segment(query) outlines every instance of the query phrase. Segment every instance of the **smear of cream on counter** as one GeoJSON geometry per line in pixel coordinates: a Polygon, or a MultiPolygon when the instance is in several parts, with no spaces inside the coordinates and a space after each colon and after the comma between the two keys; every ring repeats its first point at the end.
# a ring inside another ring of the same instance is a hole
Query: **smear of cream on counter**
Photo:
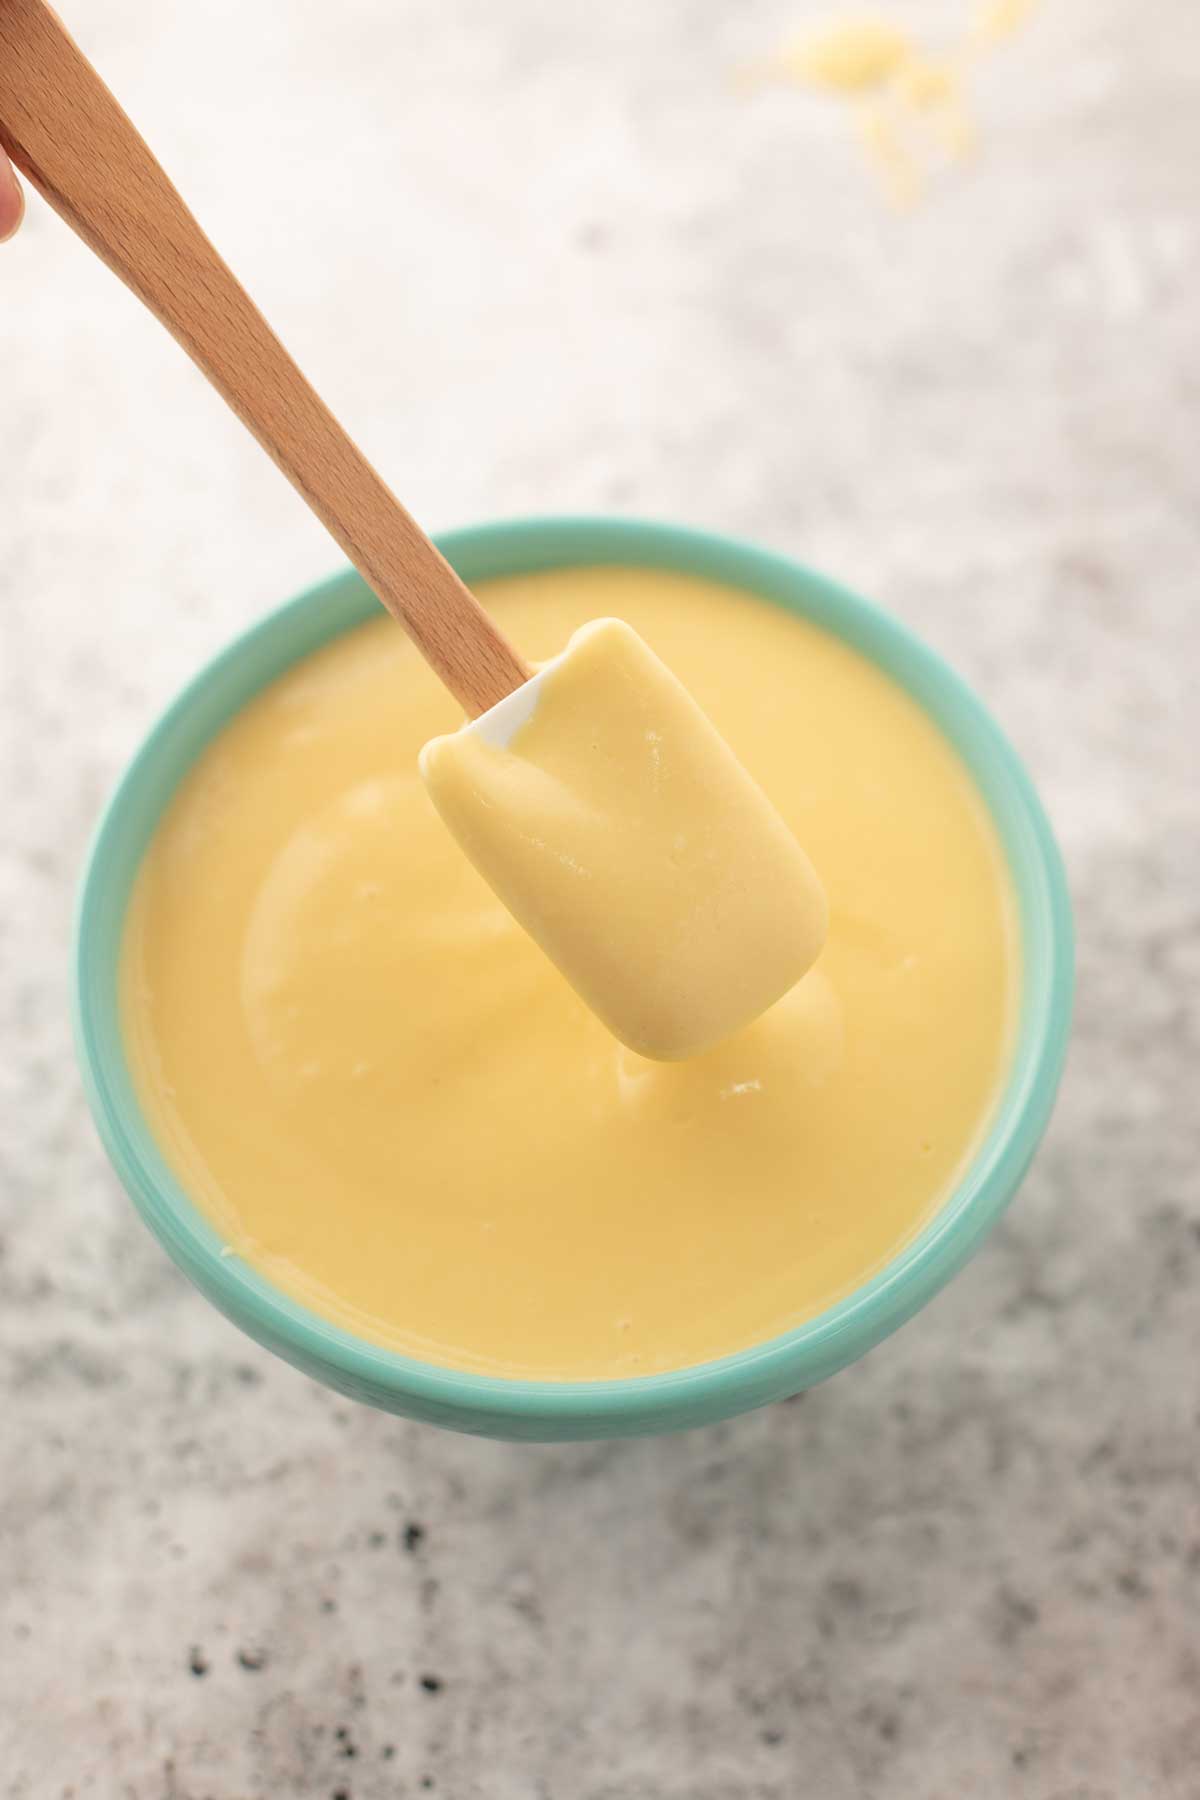
{"type": "Polygon", "coordinates": [[[786,82],[829,94],[845,104],[868,162],[892,203],[905,209],[918,203],[936,172],[967,160],[976,147],[977,131],[970,93],[970,79],[981,61],[1014,38],[1032,17],[1040,0],[983,0],[967,23],[964,35],[946,51],[934,54],[918,43],[913,34],[878,14],[866,14],[829,23],[787,45],[754,75],[761,79],[786,82]]]}

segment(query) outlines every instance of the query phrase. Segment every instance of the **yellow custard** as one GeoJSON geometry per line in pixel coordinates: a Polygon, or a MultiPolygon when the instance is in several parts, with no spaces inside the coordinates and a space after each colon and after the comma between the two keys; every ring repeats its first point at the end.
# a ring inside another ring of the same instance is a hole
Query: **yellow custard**
{"type": "Polygon", "coordinates": [[[457,725],[454,706],[390,620],[366,623],[278,679],[216,738],[178,791],[149,848],[130,908],[121,971],[124,1025],[138,1098],[170,1164],[236,1254],[329,1319],[381,1344],[439,1363],[496,1374],[584,1380],[647,1373],[711,1359],[787,1330],[877,1272],[943,1200],[985,1125],[1006,1063],[1015,1004],[1017,939],[1009,881],[989,816],[958,756],[902,690],[840,641],[762,601],[675,573],[610,568],[563,571],[480,584],[481,599],[532,658],[552,657],[584,622],[609,613],[627,620],[679,676],[810,854],[829,898],[829,939],[812,973],[753,1027],[687,1063],[650,1063],[616,1042],[512,919],[439,821],[416,770],[422,744],[457,725]]]}
{"type": "Polygon", "coordinates": [[[625,621],[594,620],[573,635],[563,655],[487,716],[424,746],[419,763],[427,789],[445,824],[495,892],[617,1038],[645,1056],[678,1061],[705,1052],[758,1017],[810,971],[827,931],[827,901],[808,858],[778,813],[683,686],[625,621]],[[501,719],[515,704],[523,718],[511,735],[501,719]]]}
{"type": "Polygon", "coordinates": [[[776,58],[766,73],[831,94],[849,105],[869,159],[896,205],[909,206],[920,198],[927,179],[940,163],[958,163],[974,152],[976,132],[971,97],[971,78],[981,62],[1020,33],[1036,10],[1040,0],[983,0],[965,10],[965,35],[934,53],[890,21],[875,14],[840,17],[791,43],[776,58]]]}

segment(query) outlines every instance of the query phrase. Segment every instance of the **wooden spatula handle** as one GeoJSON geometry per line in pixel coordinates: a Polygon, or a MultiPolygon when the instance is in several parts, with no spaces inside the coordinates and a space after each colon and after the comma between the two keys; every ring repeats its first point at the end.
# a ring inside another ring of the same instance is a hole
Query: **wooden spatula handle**
{"type": "Polygon", "coordinates": [[[470,715],[485,711],[529,678],[529,669],[327,410],[198,226],[138,133],[51,9],[39,0],[0,0],[0,144],[67,222],[164,323],[276,462],[470,715]]]}

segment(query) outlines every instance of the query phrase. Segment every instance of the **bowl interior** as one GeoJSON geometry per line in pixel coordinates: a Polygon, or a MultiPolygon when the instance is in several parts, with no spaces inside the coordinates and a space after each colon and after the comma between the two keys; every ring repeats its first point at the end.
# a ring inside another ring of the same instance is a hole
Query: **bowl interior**
{"type": "Polygon", "coordinates": [[[239,639],[202,671],[160,720],[127,770],[97,828],[78,904],[75,970],[76,1039],[87,1093],[104,1145],[133,1201],[175,1261],[211,1301],[258,1341],[341,1392],[388,1409],[468,1431],[515,1438],[566,1439],[670,1430],[727,1416],[810,1386],[865,1352],[917,1310],[971,1254],[1013,1195],[1048,1119],[1066,1051],[1073,980],[1072,922],[1060,859],[1042,807],[1015,753],[979,701],[945,663],[889,616],[802,566],[732,540],[659,524],[569,517],[487,525],[446,535],[439,546],[466,581],[558,567],[611,563],[666,567],[740,587],[817,622],[871,658],[914,696],[960,751],[992,813],[1006,852],[1019,908],[1022,966],[1017,1038],[1007,1082],[985,1140],[956,1189],[929,1223],[881,1272],[830,1309],[784,1335],[715,1362],[664,1374],[609,1382],[540,1382],[485,1377],[418,1362],[354,1337],[280,1292],[238,1259],[222,1255],[222,1240],[183,1191],[143,1122],[126,1062],[119,1023],[117,965],[125,912],[141,856],[172,793],[201,750],[233,714],[286,667],[375,612],[377,602],[351,570],[299,596],[239,639]]]}

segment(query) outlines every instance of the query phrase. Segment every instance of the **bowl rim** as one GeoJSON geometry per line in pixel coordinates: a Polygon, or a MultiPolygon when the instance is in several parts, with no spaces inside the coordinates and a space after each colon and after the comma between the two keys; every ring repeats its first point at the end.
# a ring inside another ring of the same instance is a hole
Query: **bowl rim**
{"type": "Polygon", "coordinates": [[[718,1419],[808,1387],[864,1353],[918,1310],[972,1254],[1014,1194],[1050,1116],[1068,1042],[1074,981],[1073,927],[1063,864],[1043,807],[1014,748],[966,682],[897,618],[802,563],[733,537],[651,520],[570,514],[490,522],[442,534],[438,546],[468,582],[522,572],[602,563],[673,569],[728,584],[811,619],[867,655],[915,698],[961,754],[998,827],[1020,914],[1021,992],[1008,1076],[984,1135],[958,1182],[937,1211],[882,1269],[827,1309],[782,1334],[718,1359],[667,1372],[605,1381],[550,1381],[489,1375],[421,1361],[357,1337],[281,1291],[223,1247],[222,1239],[170,1172],[139,1111],[124,1057],[118,1016],[115,956],[133,877],[163,808],[199,752],[253,694],[323,643],[374,613],[377,603],[355,572],[347,568],[276,608],[204,665],[157,720],[126,767],[95,827],[76,901],[72,999],[76,1046],[87,1098],[107,1155],[143,1218],[184,1273],[249,1335],[337,1389],[386,1408],[472,1431],[527,1437],[623,1435],[718,1419]]]}

